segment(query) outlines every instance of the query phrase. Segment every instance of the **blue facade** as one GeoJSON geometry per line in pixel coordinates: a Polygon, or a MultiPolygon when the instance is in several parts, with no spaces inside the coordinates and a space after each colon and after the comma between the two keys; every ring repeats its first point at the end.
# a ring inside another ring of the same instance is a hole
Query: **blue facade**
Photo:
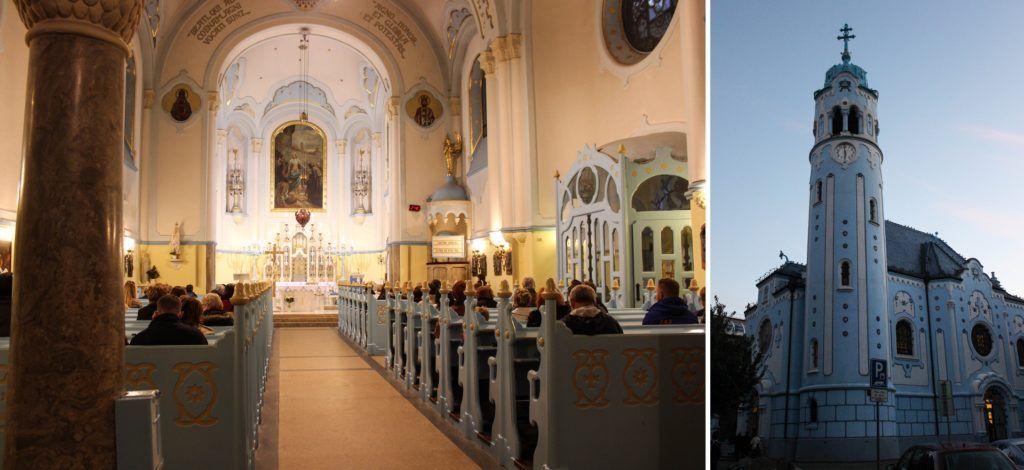
{"type": "Polygon", "coordinates": [[[880,429],[881,458],[894,459],[910,445],[947,439],[983,441],[1022,435],[1019,401],[1024,395],[1024,300],[1006,292],[993,275],[986,275],[979,261],[965,258],[937,237],[884,219],[883,153],[878,145],[877,91],[868,87],[866,72],[851,62],[846,50],[842,62],[828,70],[824,87],[815,92],[814,144],[810,150],[809,209],[806,266],[788,261],[758,281],[758,302],[746,310],[746,331],[765,355],[765,372],[758,390],[757,406],[747,420],[749,430],[761,435],[769,454],[802,461],[867,461],[875,459],[876,429],[880,429]],[[888,401],[877,408],[868,396],[870,360],[879,358],[889,363],[888,401]],[[952,383],[955,417],[938,416],[940,381],[952,383]]]}

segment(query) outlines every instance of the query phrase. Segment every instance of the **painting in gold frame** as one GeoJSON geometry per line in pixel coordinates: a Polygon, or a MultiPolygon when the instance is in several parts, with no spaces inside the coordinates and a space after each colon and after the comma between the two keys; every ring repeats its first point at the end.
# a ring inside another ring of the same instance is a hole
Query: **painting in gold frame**
{"type": "Polygon", "coordinates": [[[324,211],[326,206],[326,138],[324,132],[317,126],[307,121],[290,121],[283,124],[274,131],[271,152],[273,175],[271,179],[272,211],[291,211],[304,208],[311,211],[324,211]]]}

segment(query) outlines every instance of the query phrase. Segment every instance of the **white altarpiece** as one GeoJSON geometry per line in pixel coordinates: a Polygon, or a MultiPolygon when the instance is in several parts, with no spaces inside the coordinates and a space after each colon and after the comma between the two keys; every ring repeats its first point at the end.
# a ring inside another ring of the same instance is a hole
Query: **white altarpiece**
{"type": "Polygon", "coordinates": [[[302,225],[292,234],[287,223],[282,230],[275,235],[273,243],[268,244],[265,253],[267,257],[263,267],[263,278],[274,281],[276,288],[275,309],[308,312],[322,310],[329,304],[331,292],[336,288],[337,277],[336,273],[337,257],[335,248],[331,242],[324,242],[324,234],[317,231],[315,224],[310,224],[308,229],[302,225]]]}

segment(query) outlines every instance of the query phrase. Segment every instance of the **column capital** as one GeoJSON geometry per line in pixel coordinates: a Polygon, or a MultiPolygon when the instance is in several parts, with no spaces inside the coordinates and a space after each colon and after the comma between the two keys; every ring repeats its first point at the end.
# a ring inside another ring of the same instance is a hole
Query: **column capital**
{"type": "Polygon", "coordinates": [[[507,61],[519,58],[521,57],[521,50],[522,38],[521,34],[512,34],[496,38],[490,46],[498,61],[507,61]]]}
{"type": "Polygon", "coordinates": [[[371,135],[372,142],[375,146],[379,148],[381,146],[382,142],[382,133],[380,132],[373,132],[371,135]]]}
{"type": "Polygon", "coordinates": [[[138,24],[142,8],[141,0],[103,1],[50,0],[14,0],[21,20],[28,30],[26,34],[26,43],[31,43],[32,39],[39,35],[56,33],[81,35],[108,42],[117,46],[128,55],[130,49],[129,44],[138,24]]]}
{"type": "Polygon", "coordinates": [[[151,109],[154,103],[155,97],[155,91],[152,89],[143,89],[143,109],[151,109]]]}
{"type": "Polygon", "coordinates": [[[347,145],[347,140],[345,139],[339,139],[335,142],[337,149],[339,155],[343,155],[345,153],[347,145]]]}
{"type": "Polygon", "coordinates": [[[258,155],[261,150],[263,142],[263,138],[252,138],[251,143],[252,151],[254,155],[258,155]]]}
{"type": "MultiPolygon", "coordinates": [[[[481,53],[479,58],[481,69],[484,71],[485,75],[493,75],[495,71],[496,60],[495,57],[495,53],[491,51],[486,50],[481,53]]],[[[492,43],[492,47],[495,45],[492,43]]]]}
{"type": "Polygon", "coordinates": [[[400,102],[401,98],[398,96],[393,96],[388,99],[387,110],[389,118],[394,119],[398,118],[398,114],[400,107],[400,102]]]}
{"type": "Polygon", "coordinates": [[[216,129],[216,144],[219,148],[225,146],[228,134],[228,131],[224,129],[216,129]]]}
{"type": "Polygon", "coordinates": [[[219,108],[220,103],[219,100],[219,95],[218,91],[208,91],[207,94],[208,103],[208,107],[211,112],[216,112],[219,108]]]}

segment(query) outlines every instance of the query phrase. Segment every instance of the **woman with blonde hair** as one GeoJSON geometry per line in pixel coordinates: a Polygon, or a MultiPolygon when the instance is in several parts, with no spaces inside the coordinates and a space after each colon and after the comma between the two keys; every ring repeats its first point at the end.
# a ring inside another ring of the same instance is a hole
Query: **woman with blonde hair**
{"type": "Polygon", "coordinates": [[[129,280],[124,283],[124,300],[125,308],[140,308],[143,306],[141,302],[137,297],[137,287],[135,281],[129,280]]]}
{"type": "Polygon", "coordinates": [[[203,308],[202,323],[211,326],[233,326],[233,315],[229,312],[225,312],[223,308],[223,303],[219,295],[215,293],[208,293],[203,297],[202,304],[203,308]]]}

